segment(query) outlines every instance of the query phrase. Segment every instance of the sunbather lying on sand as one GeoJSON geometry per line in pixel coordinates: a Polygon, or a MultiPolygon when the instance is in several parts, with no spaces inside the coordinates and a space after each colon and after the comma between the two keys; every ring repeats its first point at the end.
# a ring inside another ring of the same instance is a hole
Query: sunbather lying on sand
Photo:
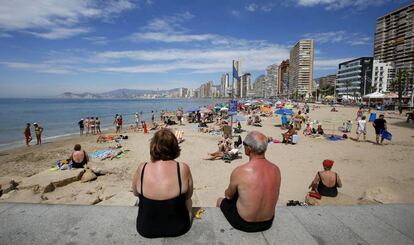
{"type": "Polygon", "coordinates": [[[119,155],[123,153],[123,151],[119,149],[120,150],[116,150],[112,151],[112,153],[107,155],[103,158],[100,160],[104,160],[110,158],[108,159],[112,160],[119,155]]]}
{"type": "Polygon", "coordinates": [[[118,139],[122,139],[122,137],[118,135],[111,135],[105,136],[102,135],[98,136],[98,137],[96,142],[99,143],[110,141],[116,140],[118,139]]]}

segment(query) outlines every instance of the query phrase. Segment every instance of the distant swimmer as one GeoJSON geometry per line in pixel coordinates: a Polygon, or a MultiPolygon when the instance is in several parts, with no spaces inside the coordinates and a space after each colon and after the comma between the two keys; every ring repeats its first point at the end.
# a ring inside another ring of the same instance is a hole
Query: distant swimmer
{"type": "Polygon", "coordinates": [[[80,131],[80,135],[83,135],[84,131],[84,120],[82,117],[78,123],[80,131]]]}

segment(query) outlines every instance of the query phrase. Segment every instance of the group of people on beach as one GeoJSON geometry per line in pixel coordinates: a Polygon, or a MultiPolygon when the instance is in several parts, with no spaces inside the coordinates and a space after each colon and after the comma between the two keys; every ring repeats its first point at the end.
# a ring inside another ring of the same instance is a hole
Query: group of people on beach
{"type": "MultiPolygon", "coordinates": [[[[44,129],[39,124],[35,122],[36,123],[33,123],[36,139],[36,145],[40,145],[42,142],[42,134],[44,129]]],[[[26,146],[30,146],[30,142],[32,141],[31,130],[31,124],[29,123],[27,123],[25,128],[24,133],[25,138],[26,146]]]]}
{"type": "Polygon", "coordinates": [[[78,124],[80,131],[80,135],[83,135],[86,127],[86,135],[93,134],[91,135],[101,134],[101,122],[99,118],[97,117],[86,117],[86,119],[82,118],[80,120],[78,123],[78,124]]]}

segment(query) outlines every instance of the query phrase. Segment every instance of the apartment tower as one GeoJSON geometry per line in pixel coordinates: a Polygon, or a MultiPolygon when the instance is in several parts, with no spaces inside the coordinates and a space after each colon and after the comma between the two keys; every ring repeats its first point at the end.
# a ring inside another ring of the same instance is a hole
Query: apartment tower
{"type": "Polygon", "coordinates": [[[298,42],[290,51],[289,68],[289,94],[294,96],[298,95],[298,96],[303,98],[308,95],[311,95],[313,84],[313,73],[314,51],[314,43],[312,39],[303,39],[298,42]]]}
{"type": "Polygon", "coordinates": [[[411,73],[411,80],[414,76],[414,3],[396,10],[381,17],[377,18],[376,25],[374,47],[374,59],[382,63],[394,66],[396,74],[399,70],[404,69],[411,73]]]}

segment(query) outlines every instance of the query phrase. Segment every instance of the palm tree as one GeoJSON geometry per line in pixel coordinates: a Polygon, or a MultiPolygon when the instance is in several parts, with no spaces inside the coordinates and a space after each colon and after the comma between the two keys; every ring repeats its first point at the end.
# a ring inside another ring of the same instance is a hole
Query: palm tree
{"type": "Polygon", "coordinates": [[[405,69],[399,69],[397,73],[396,77],[391,83],[390,90],[393,92],[397,92],[398,94],[398,109],[400,114],[402,114],[402,95],[403,91],[404,91],[411,88],[413,83],[412,78],[409,82],[409,72],[405,69]]]}
{"type": "Polygon", "coordinates": [[[349,96],[349,87],[353,85],[352,84],[350,81],[345,81],[344,86],[345,84],[346,90],[346,95],[349,96]]]}

